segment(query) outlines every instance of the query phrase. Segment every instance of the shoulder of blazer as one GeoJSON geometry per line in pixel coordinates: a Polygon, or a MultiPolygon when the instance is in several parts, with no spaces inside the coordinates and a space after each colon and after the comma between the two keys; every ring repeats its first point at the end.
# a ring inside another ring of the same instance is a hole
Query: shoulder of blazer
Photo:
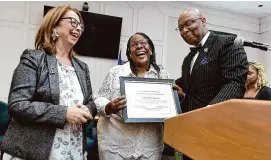
{"type": "Polygon", "coordinates": [[[20,58],[21,60],[25,58],[29,60],[33,63],[35,63],[36,66],[40,66],[39,65],[41,61],[45,56],[48,53],[44,53],[46,52],[42,50],[26,49],[25,49],[22,54],[20,58]]]}
{"type": "Polygon", "coordinates": [[[267,93],[271,94],[271,88],[267,87],[268,86],[263,86],[260,90],[259,92],[264,93],[266,93],[269,94],[267,93]]]}
{"type": "Polygon", "coordinates": [[[263,86],[258,93],[255,98],[261,100],[271,100],[271,88],[267,87],[268,86],[263,86]]]}
{"type": "Polygon", "coordinates": [[[216,35],[217,37],[217,41],[223,44],[234,44],[234,39],[235,41],[236,36],[228,35],[216,35]]]}

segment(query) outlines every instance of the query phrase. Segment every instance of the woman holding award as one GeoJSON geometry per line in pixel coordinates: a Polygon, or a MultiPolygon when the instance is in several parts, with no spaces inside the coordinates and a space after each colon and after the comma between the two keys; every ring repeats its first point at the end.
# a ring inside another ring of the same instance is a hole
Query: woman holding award
{"type": "Polygon", "coordinates": [[[157,65],[155,56],[156,56],[153,42],[145,33],[136,33],[128,39],[126,54],[129,61],[123,65],[116,66],[110,69],[97,93],[94,97],[94,101],[97,106],[98,115],[100,116],[97,127],[98,131],[99,154],[100,160],[122,160],[126,159],[137,160],[157,160],[161,159],[163,149],[162,132],[162,124],[157,123],[155,124],[123,124],[121,117],[121,110],[126,107],[126,99],[120,94],[120,84],[119,77],[122,76],[150,78],[168,79],[168,73],[157,65]]]}

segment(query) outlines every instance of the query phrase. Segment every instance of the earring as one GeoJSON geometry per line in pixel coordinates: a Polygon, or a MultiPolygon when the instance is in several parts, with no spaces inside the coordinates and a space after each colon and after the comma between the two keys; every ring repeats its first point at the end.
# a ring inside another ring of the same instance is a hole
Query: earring
{"type": "Polygon", "coordinates": [[[59,36],[55,28],[54,28],[52,32],[53,32],[51,36],[54,42],[59,36]]]}

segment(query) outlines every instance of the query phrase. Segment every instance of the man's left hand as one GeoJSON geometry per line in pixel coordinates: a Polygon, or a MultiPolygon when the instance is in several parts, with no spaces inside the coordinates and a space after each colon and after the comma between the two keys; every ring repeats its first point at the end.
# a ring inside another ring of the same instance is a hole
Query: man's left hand
{"type": "Polygon", "coordinates": [[[182,100],[185,96],[185,95],[182,89],[177,85],[173,85],[173,89],[177,90],[178,95],[180,100],[182,100]]]}

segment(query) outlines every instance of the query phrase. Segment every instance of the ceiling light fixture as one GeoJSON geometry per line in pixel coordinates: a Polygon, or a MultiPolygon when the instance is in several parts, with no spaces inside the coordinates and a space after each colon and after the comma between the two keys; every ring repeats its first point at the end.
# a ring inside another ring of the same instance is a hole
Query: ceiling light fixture
{"type": "Polygon", "coordinates": [[[258,5],[258,7],[263,7],[263,5],[258,5]]]}

